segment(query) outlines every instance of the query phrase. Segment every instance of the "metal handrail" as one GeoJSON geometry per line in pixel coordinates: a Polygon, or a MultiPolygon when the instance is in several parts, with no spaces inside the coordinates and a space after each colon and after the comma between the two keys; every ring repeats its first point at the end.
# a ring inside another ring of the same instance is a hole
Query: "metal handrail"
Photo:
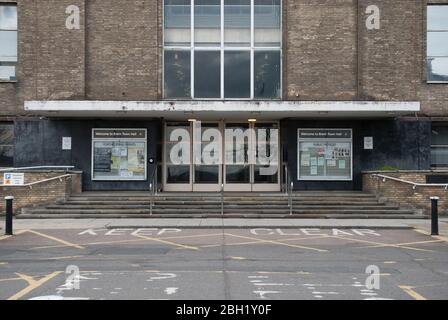
{"type": "Polygon", "coordinates": [[[34,166],[30,167],[22,167],[12,168],[14,167],[8,168],[4,168],[0,169],[0,172],[20,171],[23,170],[42,169],[73,169],[76,167],[74,166],[34,166]]]}
{"type": "Polygon", "coordinates": [[[428,183],[418,183],[402,179],[384,175],[382,174],[372,174],[372,177],[382,178],[384,183],[387,179],[391,180],[407,184],[412,185],[414,190],[417,186],[426,187],[444,187],[446,191],[447,189],[448,191],[448,184],[428,183]]]}
{"type": "Polygon", "coordinates": [[[155,194],[157,187],[157,165],[156,165],[153,171],[149,180],[150,201],[150,215],[154,214],[153,213],[154,200],[155,194]]]}
{"type": "Polygon", "coordinates": [[[285,190],[287,194],[288,198],[288,202],[289,212],[291,216],[293,213],[293,202],[292,195],[293,191],[294,183],[292,180],[289,172],[287,166],[285,166],[285,190]]]}
{"type": "Polygon", "coordinates": [[[221,187],[220,193],[221,197],[221,216],[224,216],[224,185],[222,182],[221,187]]]}
{"type": "Polygon", "coordinates": [[[35,182],[19,185],[9,185],[1,184],[0,187],[31,187],[32,189],[32,186],[47,182],[48,182],[59,179],[61,182],[63,178],[71,177],[73,175],[71,174],[65,174],[59,176],[41,180],[35,182]]]}

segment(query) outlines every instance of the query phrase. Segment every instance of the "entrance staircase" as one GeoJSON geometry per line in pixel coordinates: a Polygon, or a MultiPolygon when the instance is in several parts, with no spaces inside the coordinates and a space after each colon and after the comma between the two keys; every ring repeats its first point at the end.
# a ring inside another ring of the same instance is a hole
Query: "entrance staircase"
{"type": "Polygon", "coordinates": [[[64,201],[54,204],[30,208],[24,208],[18,218],[167,218],[204,218],[208,217],[243,218],[386,218],[418,218],[423,217],[415,213],[413,209],[405,209],[378,199],[375,195],[358,191],[305,191],[301,192],[293,192],[291,196],[292,210],[289,205],[290,201],[286,193],[255,193],[227,192],[222,195],[218,193],[160,193],[154,196],[152,202],[149,192],[85,192],[78,194],[74,194],[64,201]]]}

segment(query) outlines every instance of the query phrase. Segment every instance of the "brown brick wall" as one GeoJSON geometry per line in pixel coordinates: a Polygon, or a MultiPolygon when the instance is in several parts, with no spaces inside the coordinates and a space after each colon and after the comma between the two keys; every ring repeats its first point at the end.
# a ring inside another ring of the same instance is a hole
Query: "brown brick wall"
{"type": "MultiPolygon", "coordinates": [[[[414,171],[416,172],[371,172],[363,174],[363,190],[369,192],[373,193],[380,197],[387,199],[386,200],[404,207],[412,207],[416,209],[422,210],[423,214],[429,215],[431,211],[431,205],[430,196],[439,196],[439,215],[448,215],[448,191],[444,187],[436,186],[417,186],[414,190],[412,185],[388,179],[384,182],[382,178],[373,177],[372,174],[377,173],[396,178],[416,183],[426,183],[426,175],[434,172],[419,171],[421,172],[414,171]]],[[[448,174],[445,170],[444,174],[448,175],[448,174]]]]}
{"type": "MultiPolygon", "coordinates": [[[[14,212],[18,213],[21,208],[52,203],[66,198],[72,193],[77,193],[81,192],[81,173],[72,173],[70,178],[57,179],[32,186],[8,187],[0,186],[0,212],[4,214],[5,208],[5,202],[4,197],[9,196],[14,196],[14,212]]],[[[25,184],[60,176],[65,174],[65,172],[25,172],[25,184]]],[[[0,184],[3,184],[3,173],[0,176],[0,184]]]]}
{"type": "MultiPolygon", "coordinates": [[[[426,2],[448,3],[447,0],[283,0],[283,29],[284,33],[283,76],[284,100],[418,100],[422,102],[422,115],[448,118],[448,85],[427,84],[425,67],[426,47],[426,2]],[[366,31],[365,22],[366,18],[365,9],[368,4],[378,5],[381,11],[381,30],[366,31]]],[[[0,116],[25,115],[23,104],[24,100],[43,99],[156,100],[161,98],[162,76],[162,0],[17,0],[18,6],[19,31],[17,83],[0,82],[0,116]],[[66,13],[65,8],[73,3],[81,9],[81,30],[69,30],[65,28],[66,13]]]]}

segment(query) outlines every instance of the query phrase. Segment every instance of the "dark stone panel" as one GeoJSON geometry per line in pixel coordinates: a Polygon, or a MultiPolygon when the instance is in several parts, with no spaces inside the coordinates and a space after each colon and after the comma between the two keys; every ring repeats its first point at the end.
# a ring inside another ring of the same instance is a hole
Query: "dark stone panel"
{"type": "Polygon", "coordinates": [[[369,170],[377,170],[385,166],[390,166],[405,170],[419,170],[430,169],[430,149],[431,123],[425,119],[417,119],[413,120],[405,119],[384,119],[380,120],[327,121],[311,120],[286,120],[282,122],[282,142],[284,150],[284,158],[288,163],[288,169],[293,179],[296,190],[360,190],[362,186],[362,171],[369,170]],[[353,132],[353,181],[297,181],[297,132],[298,128],[351,128],[353,132]],[[374,150],[364,150],[364,136],[373,136],[374,150]]]}
{"type": "Polygon", "coordinates": [[[162,126],[159,120],[129,120],[125,121],[113,120],[17,120],[15,128],[16,139],[15,156],[15,166],[60,165],[73,165],[77,169],[83,171],[83,190],[148,190],[149,181],[91,181],[92,133],[92,128],[146,128],[148,137],[147,144],[147,159],[155,158],[154,164],[147,164],[147,177],[151,177],[157,165],[157,148],[161,135],[162,126]],[[72,151],[62,150],[62,140],[64,136],[72,137],[72,151]]]}

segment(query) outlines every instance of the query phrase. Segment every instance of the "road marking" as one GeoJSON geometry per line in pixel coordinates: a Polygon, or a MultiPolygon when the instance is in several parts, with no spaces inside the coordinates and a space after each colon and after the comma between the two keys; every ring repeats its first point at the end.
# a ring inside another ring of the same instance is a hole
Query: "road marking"
{"type": "Polygon", "coordinates": [[[85,249],[85,247],[66,241],[62,239],[57,238],[43,233],[32,230],[28,230],[26,231],[40,236],[46,238],[63,244],[66,246],[73,247],[79,249],[85,249]]]}
{"type": "Polygon", "coordinates": [[[383,243],[365,240],[348,238],[337,236],[332,236],[330,237],[340,239],[354,242],[367,243],[374,245],[372,246],[359,247],[362,248],[367,248],[386,247],[391,247],[407,249],[412,250],[429,252],[433,252],[433,250],[422,249],[394,244],[383,243]]]}
{"type": "Polygon", "coordinates": [[[235,260],[248,260],[246,258],[237,256],[233,256],[231,257],[230,258],[230,259],[235,260]]]}
{"type": "Polygon", "coordinates": [[[70,259],[74,258],[83,257],[82,255],[76,255],[74,256],[66,256],[56,257],[44,258],[39,259],[41,260],[59,260],[70,259]]]}
{"type": "Polygon", "coordinates": [[[4,265],[8,264],[8,262],[0,262],[0,265],[4,265]]]}
{"type": "MultiPolygon", "coordinates": [[[[225,243],[225,246],[234,246],[245,245],[258,244],[262,244],[271,241],[279,241],[283,242],[288,241],[309,240],[327,238],[330,236],[326,235],[324,236],[309,237],[303,238],[305,237],[297,238],[298,237],[293,238],[279,239],[264,240],[260,239],[256,241],[241,242],[233,243],[225,243]]],[[[219,244],[205,245],[199,247],[205,248],[216,247],[218,247],[224,245],[223,243],[219,244]]]]}
{"type": "MultiPolygon", "coordinates": [[[[0,236],[0,241],[6,239],[11,238],[9,237],[13,237],[13,235],[2,235],[4,236],[0,236]]],[[[21,230],[14,232],[14,235],[20,235],[27,231],[28,230],[21,230]]]]}
{"type": "Polygon", "coordinates": [[[148,237],[140,235],[133,235],[136,237],[141,238],[147,240],[159,242],[166,244],[172,245],[177,247],[180,248],[192,250],[199,250],[199,248],[197,247],[184,245],[169,241],[163,240],[163,239],[148,237]]]}
{"type": "Polygon", "coordinates": [[[382,263],[387,264],[394,264],[397,262],[395,261],[385,261],[382,263]]]}
{"type": "Polygon", "coordinates": [[[286,246],[291,247],[304,249],[317,251],[320,252],[328,252],[328,250],[326,250],[310,247],[297,245],[289,244],[273,240],[267,240],[259,239],[251,237],[236,235],[228,233],[225,233],[225,235],[251,240],[257,240],[278,245],[286,246]]]}
{"type": "Polygon", "coordinates": [[[405,291],[405,292],[416,300],[427,300],[427,299],[418,293],[414,290],[412,290],[416,287],[408,286],[402,286],[404,285],[398,287],[400,288],[405,291]]]}
{"type": "MultiPolygon", "coordinates": [[[[405,243],[401,243],[395,244],[393,245],[400,246],[404,246],[416,244],[432,243],[443,242],[443,240],[429,240],[425,241],[411,242],[405,243]]],[[[381,247],[384,245],[376,245],[374,246],[367,246],[370,247],[381,247]]]]}
{"type": "Polygon", "coordinates": [[[0,282],[9,281],[21,280],[23,279],[18,277],[16,278],[10,278],[0,279],[0,282]]]}
{"type": "Polygon", "coordinates": [[[15,274],[20,278],[28,283],[28,286],[6,300],[17,300],[21,298],[32,291],[33,290],[41,286],[45,283],[47,282],[61,273],[63,273],[61,271],[57,271],[52,273],[45,276],[39,280],[36,280],[32,277],[24,274],[16,273],[15,274]]]}

